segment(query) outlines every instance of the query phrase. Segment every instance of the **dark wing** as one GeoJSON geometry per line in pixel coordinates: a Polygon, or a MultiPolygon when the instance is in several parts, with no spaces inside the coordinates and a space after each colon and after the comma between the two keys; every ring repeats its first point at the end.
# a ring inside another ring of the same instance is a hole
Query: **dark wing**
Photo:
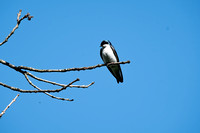
{"type": "MultiPolygon", "coordinates": [[[[123,82],[123,77],[120,65],[118,64],[117,66],[119,70],[118,72],[114,74],[114,73],[110,67],[107,67],[112,74],[117,80],[118,84],[119,82],[123,82]],[[115,74],[116,74],[116,75],[115,76],[115,74]]],[[[113,52],[117,59],[117,62],[119,62],[119,59],[117,53],[112,45],[112,43],[110,46],[113,52]]]]}
{"type": "Polygon", "coordinates": [[[117,62],[119,62],[119,59],[117,53],[112,45],[112,43],[110,46],[113,52],[117,59],[117,62]]]}
{"type": "Polygon", "coordinates": [[[102,52],[102,47],[100,50],[100,55],[103,61],[102,52]]]}

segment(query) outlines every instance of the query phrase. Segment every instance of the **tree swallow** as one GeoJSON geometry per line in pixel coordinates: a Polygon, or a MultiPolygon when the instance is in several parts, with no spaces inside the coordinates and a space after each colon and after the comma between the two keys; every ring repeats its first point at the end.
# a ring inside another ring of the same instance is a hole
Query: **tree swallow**
{"type": "MultiPolygon", "coordinates": [[[[107,64],[113,62],[119,62],[119,59],[116,51],[109,40],[103,40],[101,43],[100,47],[103,47],[100,50],[100,55],[104,63],[107,64]]],[[[117,81],[117,83],[122,82],[123,82],[123,77],[120,65],[118,64],[116,65],[111,65],[107,66],[108,69],[116,79],[117,81]]]]}

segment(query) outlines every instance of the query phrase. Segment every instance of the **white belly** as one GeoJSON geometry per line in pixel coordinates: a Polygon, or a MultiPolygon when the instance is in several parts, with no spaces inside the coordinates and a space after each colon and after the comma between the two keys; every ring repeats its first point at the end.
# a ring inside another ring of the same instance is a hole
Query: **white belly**
{"type": "Polygon", "coordinates": [[[105,47],[102,51],[102,56],[104,63],[117,62],[117,60],[110,46],[109,45],[105,47]]]}

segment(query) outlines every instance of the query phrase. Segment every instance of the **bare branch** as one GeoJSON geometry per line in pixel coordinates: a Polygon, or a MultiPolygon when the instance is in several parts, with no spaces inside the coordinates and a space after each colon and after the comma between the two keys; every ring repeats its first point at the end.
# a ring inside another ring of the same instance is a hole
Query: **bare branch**
{"type": "MultiPolygon", "coordinates": [[[[69,101],[73,101],[73,99],[65,98],[57,97],[50,94],[46,92],[44,92],[45,94],[53,98],[60,100],[69,101]]],[[[28,74],[24,74],[25,77],[29,84],[35,88],[39,90],[41,90],[41,89],[31,82],[27,75],[28,74]]]]}
{"type": "Polygon", "coordinates": [[[88,70],[94,69],[100,67],[106,66],[119,64],[123,64],[130,63],[129,59],[128,61],[118,62],[108,63],[107,65],[105,64],[100,64],[93,66],[86,67],[74,68],[60,69],[37,69],[30,67],[23,66],[19,66],[16,68],[21,69],[37,72],[42,72],[40,73],[45,72],[64,72],[73,71],[88,70]]]}
{"type": "Polygon", "coordinates": [[[10,86],[1,82],[0,81],[0,85],[10,89],[14,91],[17,91],[23,93],[37,93],[52,92],[59,92],[66,89],[68,87],[74,83],[78,81],[79,81],[78,77],[77,79],[73,81],[67,85],[59,89],[51,90],[25,90],[18,88],[10,86]]]}
{"type": "Polygon", "coordinates": [[[13,102],[15,102],[17,98],[19,95],[18,93],[17,95],[6,108],[1,112],[0,117],[1,118],[5,113],[7,109],[11,106],[13,102]]]}
{"type": "MultiPolygon", "coordinates": [[[[51,81],[47,80],[37,77],[34,75],[26,71],[22,70],[18,67],[16,67],[16,66],[5,61],[0,59],[0,63],[9,67],[24,75],[26,79],[29,83],[32,86],[37,89],[39,90],[21,90],[23,89],[13,87],[3,83],[0,83],[0,85],[1,85],[15,91],[18,91],[24,93],[37,93],[42,92],[51,97],[56,99],[68,101],[73,101],[73,99],[68,99],[67,97],[67,99],[54,96],[46,92],[56,92],[55,90],[43,90],[38,87],[31,82],[28,77],[29,76],[39,81],[45,82],[48,83],[55,85],[61,86],[62,87],[61,89],[57,89],[57,92],[61,91],[62,90],[67,88],[67,87],[86,88],[94,84],[94,82],[93,82],[88,85],[74,85],[70,84],[66,85],[65,84],[61,84],[51,81]]],[[[76,80],[79,81],[79,79],[76,80]]]]}
{"type": "MultiPolygon", "coordinates": [[[[67,85],[63,84],[62,84],[55,82],[43,79],[35,76],[29,72],[24,73],[35,79],[39,81],[40,81],[52,84],[52,85],[56,85],[64,87],[65,86],[67,85]]],[[[68,86],[71,88],[73,87],[80,88],[87,88],[95,83],[93,82],[88,85],[72,85],[68,86]]]]}
{"type": "MultiPolygon", "coordinates": [[[[3,61],[5,60],[0,59],[0,63],[9,67],[23,74],[25,74],[25,73],[31,77],[39,81],[45,82],[48,83],[55,85],[62,86],[62,87],[66,86],[66,85],[50,81],[40,78],[35,76],[29,72],[21,70],[22,69],[14,65],[9,63],[10,62],[3,61]]],[[[93,82],[88,85],[70,85],[69,87],[84,88],[88,88],[90,86],[94,84],[94,82],[93,82]]]]}
{"type": "MultiPolygon", "coordinates": [[[[62,84],[55,82],[43,79],[35,76],[29,72],[24,73],[35,79],[39,81],[40,81],[52,84],[52,85],[56,85],[64,87],[65,86],[67,85],[63,84],[62,84]]],[[[87,88],[95,83],[93,82],[88,85],[71,85],[68,87],[73,88],[71,87],[80,88],[87,88]]]]}
{"type": "Polygon", "coordinates": [[[87,85],[72,85],[68,86],[71,88],[73,87],[80,88],[87,88],[95,83],[96,82],[93,82],[87,85]]]}
{"type": "Polygon", "coordinates": [[[67,85],[57,83],[52,81],[46,80],[35,76],[28,72],[26,72],[26,74],[35,79],[39,81],[40,81],[48,83],[55,85],[62,86],[63,87],[67,85]]]}
{"type": "Polygon", "coordinates": [[[19,19],[21,15],[22,10],[21,9],[17,15],[17,24],[16,25],[7,37],[6,37],[4,41],[0,43],[0,46],[7,42],[9,38],[13,35],[15,31],[19,26],[19,25],[23,19],[28,18],[28,20],[32,20],[30,19],[34,17],[29,15],[31,14],[28,13],[25,15],[20,19],[19,19]]]}
{"type": "Polygon", "coordinates": [[[88,70],[94,69],[100,67],[107,66],[111,65],[124,64],[130,63],[129,59],[128,61],[118,62],[114,62],[106,64],[100,64],[93,66],[85,67],[75,68],[59,69],[36,69],[31,67],[21,66],[15,66],[1,59],[0,58],[0,63],[5,65],[13,69],[22,73],[26,72],[21,69],[37,72],[42,72],[40,73],[45,72],[64,72],[73,71],[88,70]]]}
{"type": "Polygon", "coordinates": [[[22,10],[21,9],[17,15],[17,22],[19,22],[19,19],[21,15],[22,10]]]}
{"type": "MultiPolygon", "coordinates": [[[[64,86],[66,86],[64,84],[60,84],[55,82],[50,81],[39,78],[30,73],[31,72],[22,71],[21,68],[9,63],[10,62],[3,61],[5,60],[0,59],[0,63],[9,67],[23,74],[25,73],[35,79],[41,81],[53,84],[53,85],[64,86]]],[[[95,83],[93,82],[88,85],[81,85],[83,86],[79,85],[70,85],[69,87],[83,88],[87,88],[95,83]]]]}

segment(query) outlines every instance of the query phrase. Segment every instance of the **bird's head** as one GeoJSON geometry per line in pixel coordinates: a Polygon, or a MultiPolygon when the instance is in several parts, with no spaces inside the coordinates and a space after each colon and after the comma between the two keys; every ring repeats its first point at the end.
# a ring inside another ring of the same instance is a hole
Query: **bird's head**
{"type": "Polygon", "coordinates": [[[111,42],[108,40],[103,40],[101,43],[100,47],[106,47],[106,45],[111,45],[111,42]]]}

